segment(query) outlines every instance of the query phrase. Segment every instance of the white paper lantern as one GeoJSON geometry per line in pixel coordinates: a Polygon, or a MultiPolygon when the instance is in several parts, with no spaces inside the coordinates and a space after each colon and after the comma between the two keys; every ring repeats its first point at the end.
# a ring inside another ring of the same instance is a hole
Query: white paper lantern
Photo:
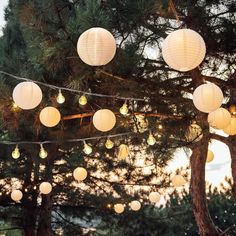
{"type": "Polygon", "coordinates": [[[37,84],[33,82],[28,81],[26,82],[22,82],[20,83],[14,88],[12,96],[15,104],[22,109],[27,110],[32,109],[38,106],[40,103],[42,99],[42,92],[40,88],[37,84]]]}
{"type": "Polygon", "coordinates": [[[12,200],[17,202],[21,200],[23,196],[22,192],[19,190],[14,190],[11,192],[11,196],[12,200]]]}
{"type": "Polygon", "coordinates": [[[140,210],[141,206],[141,203],[139,201],[135,200],[131,202],[130,205],[130,206],[133,211],[136,211],[140,210]]]}
{"type": "Polygon", "coordinates": [[[175,175],[172,179],[172,183],[174,187],[179,187],[184,185],[185,183],[186,185],[186,181],[182,175],[175,175]]]}
{"type": "Polygon", "coordinates": [[[124,160],[129,157],[130,153],[129,148],[127,145],[123,144],[122,143],[119,147],[118,154],[118,156],[117,154],[119,160],[124,160]]]}
{"type": "Polygon", "coordinates": [[[188,127],[188,129],[186,133],[186,137],[188,142],[195,142],[193,143],[197,142],[201,140],[203,136],[201,127],[198,124],[194,123],[192,124],[188,127]]]}
{"type": "Polygon", "coordinates": [[[82,181],[86,179],[87,175],[87,172],[85,168],[81,167],[77,167],[73,172],[73,174],[74,178],[78,181],[82,181]]]}
{"type": "Polygon", "coordinates": [[[230,121],[230,124],[224,129],[223,130],[226,134],[231,135],[236,135],[236,118],[232,117],[230,121]]]}
{"type": "Polygon", "coordinates": [[[155,203],[159,202],[160,200],[160,196],[158,192],[152,192],[149,194],[149,198],[150,202],[155,203]]]}
{"type": "Polygon", "coordinates": [[[206,83],[208,84],[203,84],[197,87],[194,92],[193,95],[193,101],[194,105],[199,111],[207,113],[214,111],[220,107],[223,101],[223,94],[220,88],[216,85],[212,83],[206,83]]]}
{"type": "Polygon", "coordinates": [[[115,212],[119,214],[123,213],[124,211],[124,205],[122,204],[115,204],[114,207],[115,212]]]}
{"type": "Polygon", "coordinates": [[[210,113],[209,112],[208,119],[209,125],[214,128],[219,129],[223,129],[227,127],[230,123],[231,119],[231,116],[229,111],[223,108],[218,108],[218,109],[210,113]]]}
{"type": "Polygon", "coordinates": [[[214,157],[214,153],[210,150],[208,150],[206,162],[208,163],[212,161],[213,161],[214,157]]]}
{"type": "Polygon", "coordinates": [[[52,185],[48,182],[42,182],[39,187],[40,192],[43,194],[49,194],[52,190],[52,185]]]}
{"type": "Polygon", "coordinates": [[[95,114],[93,116],[93,123],[96,129],[103,132],[106,132],[110,130],[115,126],[116,122],[116,118],[115,114],[111,111],[107,109],[102,109],[95,112],[95,114]]]}
{"type": "Polygon", "coordinates": [[[115,40],[113,36],[110,32],[105,29],[97,27],[88,30],[81,34],[81,35],[78,40],[77,47],[77,51],[82,61],[89,65],[94,66],[100,66],[105,65],[111,61],[115,55],[116,49],[116,44],[115,40]]]}
{"type": "Polygon", "coordinates": [[[45,107],[40,113],[40,117],[39,117],[42,124],[47,127],[53,127],[57,125],[60,121],[61,119],[61,115],[59,111],[55,107],[47,106],[49,107],[45,107]]]}
{"type": "Polygon", "coordinates": [[[203,60],[205,56],[206,50],[205,42],[201,36],[196,32],[192,30],[188,29],[179,29],[169,34],[166,38],[163,43],[162,49],[162,53],[164,61],[172,68],[179,71],[188,71],[193,69],[197,67],[203,60]]]}

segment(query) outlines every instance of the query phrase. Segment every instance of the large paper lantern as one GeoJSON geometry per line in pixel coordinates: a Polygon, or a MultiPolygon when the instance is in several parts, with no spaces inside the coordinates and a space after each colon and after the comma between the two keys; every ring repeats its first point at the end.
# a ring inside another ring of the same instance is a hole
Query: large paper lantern
{"type": "Polygon", "coordinates": [[[236,118],[232,117],[230,121],[230,124],[224,129],[223,130],[226,134],[231,135],[236,135],[236,118]]]}
{"type": "Polygon", "coordinates": [[[197,67],[203,60],[205,56],[206,50],[205,42],[201,36],[196,32],[192,30],[188,29],[179,29],[169,34],[166,38],[163,43],[162,49],[162,53],[164,61],[172,68],[179,71],[188,71],[193,69],[197,67]]]}
{"type": "Polygon", "coordinates": [[[32,109],[38,106],[40,103],[42,99],[42,92],[40,88],[37,84],[33,82],[28,81],[26,82],[22,82],[20,83],[14,88],[12,96],[15,104],[22,109],[27,110],[32,109]]]}
{"type": "Polygon", "coordinates": [[[19,190],[14,190],[11,192],[11,196],[12,200],[17,202],[21,200],[23,196],[22,192],[19,190]]]}
{"type": "Polygon", "coordinates": [[[85,168],[81,167],[77,167],[73,172],[73,174],[74,178],[78,181],[82,181],[86,179],[87,175],[87,172],[85,168]]]}
{"type": "Polygon", "coordinates": [[[213,161],[214,157],[214,153],[210,150],[208,150],[207,155],[206,163],[207,162],[208,163],[212,161],[213,161]]]}
{"type": "Polygon", "coordinates": [[[141,206],[141,203],[139,201],[135,200],[131,202],[130,205],[130,206],[133,211],[136,211],[140,210],[141,206]]]}
{"type": "Polygon", "coordinates": [[[52,185],[48,182],[42,182],[39,187],[39,189],[41,193],[47,195],[45,194],[49,194],[52,190],[52,185]]]}
{"type": "Polygon", "coordinates": [[[123,144],[122,143],[119,147],[118,154],[118,156],[117,154],[119,160],[125,160],[128,156],[129,158],[130,153],[129,148],[127,145],[123,144]]]}
{"type": "Polygon", "coordinates": [[[210,113],[209,112],[208,119],[209,125],[214,128],[219,129],[223,129],[227,127],[230,123],[231,119],[231,116],[229,111],[223,108],[218,108],[218,109],[210,113]]]}
{"type": "Polygon", "coordinates": [[[186,185],[186,181],[182,175],[176,175],[171,179],[173,180],[171,180],[174,187],[179,187],[184,185],[185,183],[186,185]]]}
{"type": "Polygon", "coordinates": [[[124,212],[124,205],[122,204],[118,204],[120,203],[114,205],[114,209],[116,213],[120,214],[124,212]]]}
{"type": "Polygon", "coordinates": [[[201,128],[198,124],[195,123],[191,124],[188,128],[188,129],[186,133],[186,137],[188,142],[197,142],[201,140],[203,136],[202,130],[201,128]]]}
{"type": "Polygon", "coordinates": [[[159,202],[160,200],[160,196],[158,192],[152,192],[149,194],[149,198],[150,202],[155,203],[159,202]]]}
{"type": "Polygon", "coordinates": [[[47,127],[53,127],[57,125],[60,121],[61,119],[61,115],[59,111],[57,111],[59,110],[53,107],[49,106],[47,107],[45,107],[40,113],[40,117],[39,117],[42,124],[47,127]]]}
{"type": "Polygon", "coordinates": [[[107,109],[102,109],[95,112],[95,114],[93,116],[93,123],[96,129],[103,132],[106,132],[110,130],[114,127],[116,123],[116,119],[115,114],[111,111],[107,109]]]}
{"type": "Polygon", "coordinates": [[[116,49],[116,43],[114,38],[112,34],[108,31],[105,29],[96,27],[88,30],[81,34],[81,35],[78,40],[77,45],[77,50],[78,54],[82,61],[89,65],[94,66],[100,66],[105,65],[111,61],[115,55],[116,49]]]}
{"type": "Polygon", "coordinates": [[[208,84],[203,84],[197,87],[194,92],[193,95],[193,101],[194,105],[199,111],[207,113],[214,111],[220,107],[223,101],[223,94],[220,88],[216,85],[212,83],[206,83],[208,84]]]}

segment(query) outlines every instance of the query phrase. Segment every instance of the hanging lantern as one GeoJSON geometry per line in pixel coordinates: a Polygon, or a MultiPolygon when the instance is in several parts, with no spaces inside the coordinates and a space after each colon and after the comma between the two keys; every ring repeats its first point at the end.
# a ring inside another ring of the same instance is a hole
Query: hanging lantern
{"type": "Polygon", "coordinates": [[[186,133],[186,138],[188,142],[197,142],[201,140],[203,136],[202,130],[200,126],[198,124],[194,123],[192,123],[188,128],[187,132],[186,133]]]}
{"type": "Polygon", "coordinates": [[[230,123],[227,127],[223,129],[224,132],[229,135],[236,135],[236,118],[232,117],[230,123]]]}
{"type": "Polygon", "coordinates": [[[22,82],[20,83],[14,88],[13,93],[13,99],[16,105],[22,109],[27,110],[32,109],[38,106],[40,103],[42,99],[42,92],[40,88],[36,83],[27,81],[28,82],[22,82]]]}
{"type": "Polygon", "coordinates": [[[92,153],[92,147],[90,146],[84,141],[84,148],[83,149],[84,153],[88,155],[92,153]]]}
{"type": "Polygon", "coordinates": [[[120,111],[121,114],[125,116],[126,115],[127,115],[129,111],[127,105],[126,101],[122,106],[119,111],[120,111]]]}
{"type": "Polygon", "coordinates": [[[62,93],[60,88],[58,95],[56,99],[57,101],[57,103],[62,104],[65,102],[65,98],[62,93]]]}
{"type": "Polygon", "coordinates": [[[118,159],[120,160],[124,160],[130,155],[129,148],[127,145],[123,144],[122,143],[119,147],[118,154],[118,159]]]}
{"type": "Polygon", "coordinates": [[[21,191],[19,190],[13,190],[11,193],[11,199],[16,202],[20,201],[22,199],[23,195],[21,191]]]}
{"type": "Polygon", "coordinates": [[[12,152],[12,156],[14,159],[18,159],[20,156],[20,152],[17,144],[15,148],[12,152]]]}
{"type": "Polygon", "coordinates": [[[223,108],[218,108],[218,109],[210,113],[209,112],[208,119],[209,125],[214,128],[219,129],[223,129],[227,127],[230,124],[231,116],[229,111],[223,108]]]}
{"type": "Polygon", "coordinates": [[[156,140],[152,133],[150,132],[149,136],[147,140],[147,143],[152,146],[156,143],[156,140]]]}
{"type": "Polygon", "coordinates": [[[162,53],[164,61],[168,64],[168,66],[176,70],[181,71],[188,71],[193,69],[197,67],[203,60],[205,56],[206,50],[205,42],[201,36],[196,32],[190,29],[179,29],[169,34],[166,38],[163,43],[162,49],[162,53]]]}
{"type": "Polygon", "coordinates": [[[115,56],[116,48],[116,43],[114,38],[112,34],[108,31],[105,29],[96,27],[88,30],[81,34],[81,35],[78,40],[77,47],[77,51],[79,56],[83,62],[89,65],[94,66],[100,66],[108,64],[113,58],[115,56]]]}
{"type": "Polygon", "coordinates": [[[160,196],[158,192],[152,192],[149,194],[149,198],[150,202],[155,203],[159,202],[160,200],[160,196]]]}
{"type": "Polygon", "coordinates": [[[87,104],[87,99],[85,95],[82,95],[79,99],[79,104],[83,106],[87,104]]]}
{"type": "Polygon", "coordinates": [[[42,124],[47,127],[53,127],[57,125],[60,121],[61,119],[61,115],[59,111],[57,111],[59,110],[53,107],[49,106],[47,107],[45,107],[40,113],[40,117],[39,117],[42,124]]]}
{"type": "Polygon", "coordinates": [[[122,204],[115,204],[114,207],[115,212],[119,214],[123,213],[124,211],[124,205],[122,204]]]}
{"type": "Polygon", "coordinates": [[[112,149],[114,146],[114,142],[112,142],[112,140],[108,138],[106,141],[105,146],[107,149],[112,149]]]}
{"type": "Polygon", "coordinates": [[[172,183],[174,187],[178,187],[182,186],[186,184],[186,181],[182,175],[175,175],[172,179],[172,183]]]}
{"type": "Polygon", "coordinates": [[[42,182],[39,187],[40,192],[43,194],[49,194],[52,190],[52,185],[48,182],[42,182]]]}
{"type": "Polygon", "coordinates": [[[86,179],[87,175],[87,172],[85,168],[81,167],[77,167],[73,172],[73,174],[74,178],[78,181],[82,181],[86,179]]]}
{"type": "Polygon", "coordinates": [[[193,101],[194,105],[199,111],[207,113],[214,111],[220,107],[223,101],[223,94],[220,88],[216,85],[212,83],[206,83],[208,84],[203,84],[197,87],[194,92],[193,95],[193,101]]]}
{"type": "Polygon", "coordinates": [[[214,153],[210,150],[208,150],[207,155],[206,163],[207,162],[208,163],[212,161],[213,161],[214,157],[214,153]]]}
{"type": "Polygon", "coordinates": [[[93,116],[93,123],[95,128],[100,131],[105,132],[109,131],[110,130],[114,127],[116,123],[116,119],[115,114],[111,111],[107,109],[100,109],[102,110],[98,110],[93,116]]]}
{"type": "Polygon", "coordinates": [[[141,206],[141,203],[139,201],[135,200],[136,201],[132,201],[130,204],[130,206],[133,211],[137,211],[140,210],[141,206]]]}

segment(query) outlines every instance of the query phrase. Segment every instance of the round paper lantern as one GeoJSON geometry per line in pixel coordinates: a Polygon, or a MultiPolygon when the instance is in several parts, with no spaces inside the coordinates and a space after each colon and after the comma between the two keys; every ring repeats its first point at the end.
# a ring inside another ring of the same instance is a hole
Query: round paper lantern
{"type": "Polygon", "coordinates": [[[141,203],[139,201],[135,200],[136,201],[132,201],[130,204],[130,206],[133,211],[137,211],[140,210],[141,206],[141,203]]]}
{"type": "Polygon", "coordinates": [[[11,196],[12,200],[17,202],[21,200],[23,196],[22,192],[19,190],[14,190],[11,192],[11,196]]]}
{"type": "Polygon", "coordinates": [[[77,51],[79,56],[83,62],[89,65],[94,66],[100,66],[105,65],[111,61],[115,55],[116,49],[116,44],[115,40],[113,36],[110,32],[103,28],[96,27],[88,30],[81,34],[81,35],[78,40],[77,47],[77,51]]]}
{"type": "Polygon", "coordinates": [[[188,142],[197,142],[201,140],[203,136],[201,127],[198,124],[194,123],[192,124],[188,127],[188,129],[186,133],[186,137],[188,142]]]}
{"type": "Polygon", "coordinates": [[[42,99],[42,92],[40,88],[37,84],[33,82],[28,81],[26,82],[22,82],[20,83],[14,88],[13,93],[13,99],[15,104],[22,109],[27,110],[32,109],[38,106],[40,103],[42,99]]]}
{"type": "Polygon", "coordinates": [[[209,112],[208,119],[209,125],[214,128],[219,129],[223,129],[227,127],[230,123],[231,119],[231,116],[229,111],[223,108],[218,108],[218,109],[210,113],[209,112]]]}
{"type": "Polygon", "coordinates": [[[212,83],[206,83],[208,84],[203,84],[197,87],[194,92],[193,95],[193,101],[194,105],[199,111],[207,113],[214,111],[220,107],[223,101],[223,94],[220,88],[216,85],[212,83]]]}
{"type": "Polygon", "coordinates": [[[40,192],[43,194],[49,194],[52,190],[52,185],[48,182],[42,182],[39,187],[40,192]]]}
{"type": "Polygon", "coordinates": [[[155,203],[159,202],[160,200],[160,196],[158,192],[152,192],[149,194],[149,198],[150,202],[155,203]]]}
{"type": "Polygon", "coordinates": [[[73,174],[74,178],[78,181],[82,181],[86,179],[87,175],[87,172],[85,168],[81,167],[77,167],[73,172],[73,174]]]}
{"type": "Polygon", "coordinates": [[[179,187],[184,185],[185,183],[186,185],[186,181],[182,175],[175,175],[172,179],[172,183],[174,187],[179,187]]]}
{"type": "Polygon", "coordinates": [[[53,127],[57,125],[60,121],[61,119],[61,115],[59,111],[57,111],[59,110],[53,107],[49,106],[47,107],[45,107],[40,113],[40,117],[39,117],[42,124],[47,127],[53,127]]]}
{"type": "Polygon", "coordinates": [[[190,29],[179,29],[169,34],[166,38],[163,43],[162,49],[162,53],[164,61],[172,68],[179,71],[188,71],[193,69],[197,67],[203,60],[205,56],[206,50],[205,42],[201,36],[196,32],[190,29]]]}
{"type": "Polygon", "coordinates": [[[114,207],[115,212],[119,214],[123,213],[124,211],[124,205],[122,204],[115,204],[114,207]]]}
{"type": "Polygon", "coordinates": [[[127,145],[123,144],[122,143],[119,147],[118,154],[118,159],[123,160],[124,160],[128,157],[130,153],[129,148],[127,145]]]}
{"type": "Polygon", "coordinates": [[[224,129],[223,130],[226,134],[231,135],[236,135],[236,118],[232,117],[230,121],[230,124],[224,129]]]}
{"type": "Polygon", "coordinates": [[[213,161],[214,157],[214,153],[210,150],[208,150],[206,162],[208,163],[212,161],[213,161]]]}
{"type": "Polygon", "coordinates": [[[111,111],[107,109],[100,109],[102,110],[98,110],[93,116],[93,123],[96,129],[103,132],[106,132],[110,130],[114,127],[116,123],[116,119],[115,114],[111,111]]]}

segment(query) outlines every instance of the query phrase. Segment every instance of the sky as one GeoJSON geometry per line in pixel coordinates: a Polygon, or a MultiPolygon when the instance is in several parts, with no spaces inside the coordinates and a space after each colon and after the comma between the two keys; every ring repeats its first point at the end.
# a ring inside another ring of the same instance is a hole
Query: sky
{"type": "Polygon", "coordinates": [[[0,35],[2,35],[2,28],[5,24],[4,15],[4,10],[8,3],[8,0],[0,0],[0,35]]]}

